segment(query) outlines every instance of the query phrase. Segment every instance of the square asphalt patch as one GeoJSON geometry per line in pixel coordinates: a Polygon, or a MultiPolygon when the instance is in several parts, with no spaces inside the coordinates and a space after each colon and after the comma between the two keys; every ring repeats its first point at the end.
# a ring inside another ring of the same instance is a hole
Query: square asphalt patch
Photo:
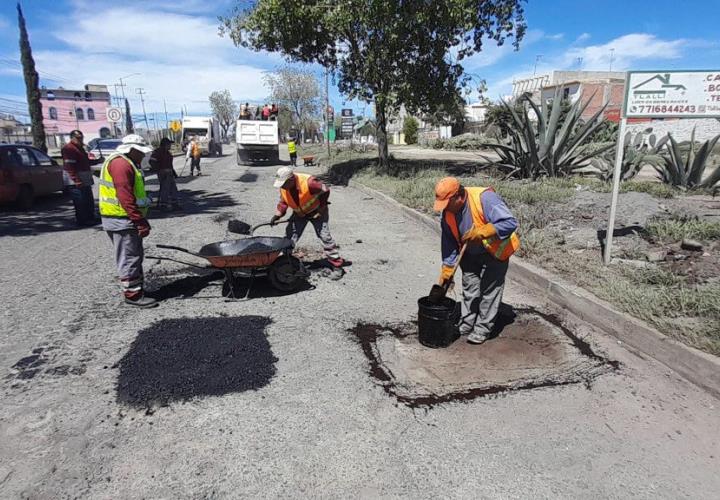
{"type": "Polygon", "coordinates": [[[461,337],[446,348],[428,348],[418,341],[417,326],[414,322],[391,325],[358,324],[353,330],[369,362],[369,372],[382,386],[386,392],[402,403],[412,407],[429,407],[449,401],[464,401],[484,396],[543,387],[582,383],[589,387],[592,381],[600,375],[618,369],[619,364],[595,353],[587,343],[577,337],[554,318],[531,309],[522,309],[503,329],[499,335],[480,345],[466,343],[466,337],[461,337]]]}

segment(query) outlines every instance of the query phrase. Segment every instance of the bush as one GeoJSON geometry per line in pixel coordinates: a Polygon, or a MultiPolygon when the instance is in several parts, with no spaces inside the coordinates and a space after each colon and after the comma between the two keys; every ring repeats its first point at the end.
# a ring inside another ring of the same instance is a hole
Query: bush
{"type": "Polygon", "coordinates": [[[416,144],[418,137],[418,131],[419,125],[417,120],[413,116],[409,116],[404,120],[403,127],[403,131],[405,138],[405,144],[416,144]]]}

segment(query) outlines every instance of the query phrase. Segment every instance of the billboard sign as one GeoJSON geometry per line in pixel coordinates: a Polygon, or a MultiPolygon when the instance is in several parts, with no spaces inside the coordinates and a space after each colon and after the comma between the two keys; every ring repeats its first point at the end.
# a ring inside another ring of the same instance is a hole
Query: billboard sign
{"type": "Polygon", "coordinates": [[[345,108],[341,112],[341,133],[344,138],[348,138],[352,137],[354,125],[353,110],[345,108]]]}
{"type": "Polygon", "coordinates": [[[631,71],[627,74],[623,114],[624,118],[720,118],[720,70],[694,71],[664,71],[631,71]]]}

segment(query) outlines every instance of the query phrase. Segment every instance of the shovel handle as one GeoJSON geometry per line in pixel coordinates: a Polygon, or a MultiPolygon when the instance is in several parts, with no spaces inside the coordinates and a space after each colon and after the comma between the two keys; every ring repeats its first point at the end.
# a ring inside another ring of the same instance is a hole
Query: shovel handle
{"type": "Polygon", "coordinates": [[[277,221],[272,224],[268,222],[269,223],[263,223],[253,226],[250,231],[250,234],[253,235],[254,231],[259,228],[261,227],[274,225],[286,223],[290,222],[290,219],[285,219],[287,220],[277,221]]]}
{"type": "Polygon", "coordinates": [[[464,243],[461,248],[458,258],[452,269],[451,279],[446,281],[446,282],[443,286],[446,293],[454,277],[466,250],[467,246],[467,243],[464,243]]]}
{"type": "Polygon", "coordinates": [[[194,256],[197,256],[201,257],[201,256],[184,248],[176,246],[159,244],[155,244],[157,248],[168,249],[180,251],[194,256]]]}

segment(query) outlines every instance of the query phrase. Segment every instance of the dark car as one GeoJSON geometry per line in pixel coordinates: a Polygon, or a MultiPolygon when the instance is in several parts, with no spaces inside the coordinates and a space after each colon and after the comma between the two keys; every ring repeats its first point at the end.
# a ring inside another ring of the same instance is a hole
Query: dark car
{"type": "Polygon", "coordinates": [[[33,147],[17,144],[10,145],[0,145],[0,203],[16,203],[19,207],[27,209],[31,207],[36,196],[46,195],[63,190],[64,186],[62,169],[57,162],[41,151],[33,147]]]}

